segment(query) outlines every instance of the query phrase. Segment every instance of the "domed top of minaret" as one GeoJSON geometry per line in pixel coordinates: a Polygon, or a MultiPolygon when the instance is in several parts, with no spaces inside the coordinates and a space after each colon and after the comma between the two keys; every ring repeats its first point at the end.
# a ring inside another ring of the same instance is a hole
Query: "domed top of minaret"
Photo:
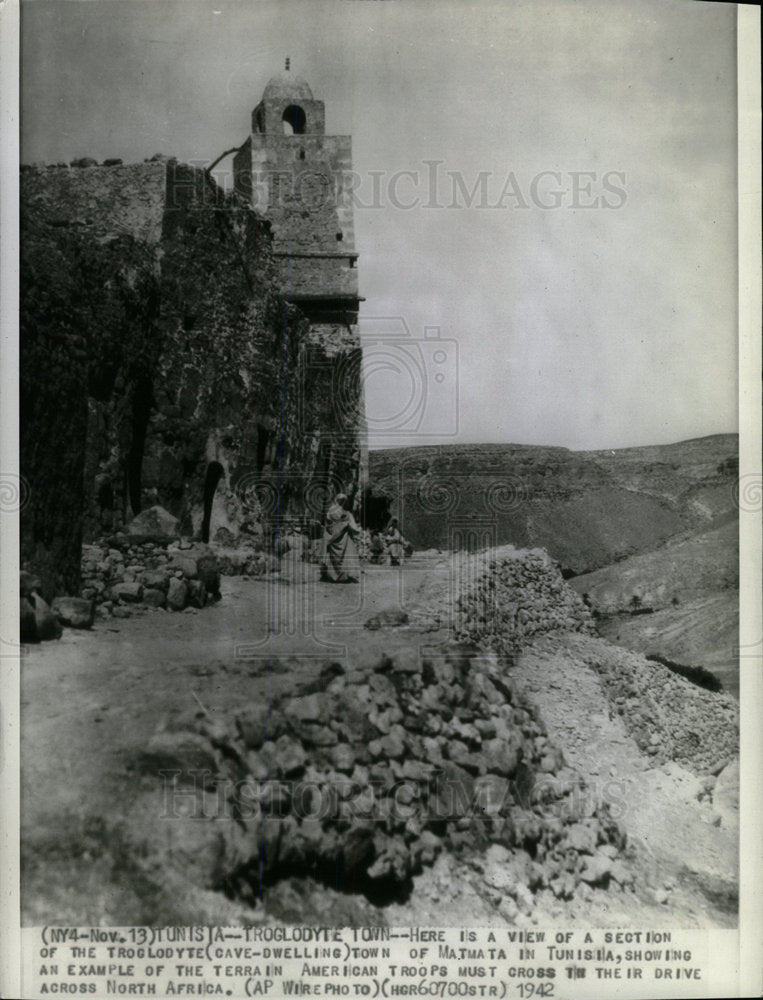
{"type": "Polygon", "coordinates": [[[323,101],[315,101],[311,88],[303,78],[290,72],[290,61],[287,57],[284,71],[272,76],[266,86],[261,100],[252,113],[252,133],[267,135],[270,141],[278,141],[283,135],[290,136],[308,134],[315,136],[325,134],[325,109],[323,101]]]}
{"type": "Polygon", "coordinates": [[[293,74],[287,69],[272,76],[268,82],[263,93],[263,101],[281,100],[286,99],[294,101],[313,101],[313,94],[309,85],[302,77],[293,74]]]}

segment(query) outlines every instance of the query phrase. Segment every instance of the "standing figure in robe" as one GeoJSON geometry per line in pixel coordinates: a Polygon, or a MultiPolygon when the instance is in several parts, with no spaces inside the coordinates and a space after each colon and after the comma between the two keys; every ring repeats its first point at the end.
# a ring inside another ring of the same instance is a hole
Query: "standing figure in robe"
{"type": "Polygon", "coordinates": [[[325,582],[352,583],[358,582],[359,562],[355,541],[361,532],[349,508],[348,496],[341,492],[335,498],[326,514],[325,552],[321,572],[321,580],[325,582]]]}

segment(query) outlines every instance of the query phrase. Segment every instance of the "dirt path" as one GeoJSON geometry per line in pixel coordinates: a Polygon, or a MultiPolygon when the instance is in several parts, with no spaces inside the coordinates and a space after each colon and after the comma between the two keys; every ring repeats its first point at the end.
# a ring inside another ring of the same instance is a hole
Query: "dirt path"
{"type": "Polygon", "coordinates": [[[426,576],[426,568],[406,568],[406,577],[388,569],[371,567],[364,576],[362,586],[319,584],[310,577],[309,584],[231,577],[222,578],[222,601],[203,610],[175,614],[159,610],[142,610],[127,620],[99,619],[91,631],[65,630],[61,641],[29,647],[23,662],[21,698],[24,822],[33,826],[52,804],[97,809],[110,806],[126,759],[146,742],[164,717],[195,708],[199,700],[212,714],[291,690],[312,679],[326,659],[361,663],[378,656],[393,643],[399,648],[418,641],[443,642],[448,633],[410,628],[373,632],[363,629],[365,620],[383,608],[400,607],[426,576]],[[288,661],[289,673],[281,673],[283,661],[288,661]]]}

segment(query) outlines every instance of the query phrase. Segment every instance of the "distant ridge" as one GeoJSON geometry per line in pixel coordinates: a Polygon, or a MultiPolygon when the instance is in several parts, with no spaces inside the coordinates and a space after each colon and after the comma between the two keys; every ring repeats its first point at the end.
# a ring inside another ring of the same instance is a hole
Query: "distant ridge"
{"type": "Polygon", "coordinates": [[[650,551],[676,535],[708,528],[735,515],[734,489],[738,476],[738,434],[717,434],[664,445],[578,451],[562,447],[509,444],[441,444],[379,450],[370,453],[370,495],[376,512],[386,508],[401,517],[406,536],[419,548],[457,549],[480,546],[479,538],[491,539],[483,544],[510,544],[545,547],[569,575],[587,572],[635,554],[650,551]]]}
{"type": "Polygon", "coordinates": [[[552,451],[569,452],[573,454],[598,455],[636,451],[669,449],[709,442],[726,442],[731,448],[738,449],[739,434],[734,432],[707,435],[664,444],[623,446],[618,448],[582,449],[575,449],[560,445],[538,444],[527,444],[511,442],[488,442],[456,443],[404,446],[398,446],[390,448],[370,448],[376,454],[390,453],[403,451],[407,453],[445,449],[533,449],[537,448],[552,451]]]}

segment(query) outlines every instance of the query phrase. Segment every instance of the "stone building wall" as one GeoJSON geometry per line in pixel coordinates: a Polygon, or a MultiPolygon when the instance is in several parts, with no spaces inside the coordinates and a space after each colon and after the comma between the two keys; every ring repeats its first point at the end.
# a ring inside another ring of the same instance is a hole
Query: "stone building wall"
{"type": "Polygon", "coordinates": [[[134,381],[156,358],[151,323],[159,274],[156,250],[165,188],[165,165],[154,163],[128,167],[23,169],[20,186],[21,232],[20,255],[20,462],[30,489],[30,500],[20,516],[21,563],[41,576],[44,596],[77,592],[84,513],[93,487],[92,468],[86,449],[91,400],[95,409],[108,408],[108,426],[114,449],[122,455],[130,450],[132,435],[130,404],[134,381]]]}
{"type": "Polygon", "coordinates": [[[226,195],[201,171],[172,162],[25,170],[22,174],[22,470],[33,492],[22,522],[22,562],[39,571],[46,566],[46,593],[77,592],[80,542],[117,529],[147,504],[159,503],[179,518],[185,534],[207,537],[223,526],[235,535],[249,518],[249,530],[273,528],[276,514],[282,519],[320,516],[316,478],[344,485],[357,481],[362,400],[355,375],[343,409],[327,406],[338,368],[359,367],[359,345],[352,330],[344,331],[341,342],[312,337],[306,317],[282,297],[269,226],[234,195],[226,195]]]}

